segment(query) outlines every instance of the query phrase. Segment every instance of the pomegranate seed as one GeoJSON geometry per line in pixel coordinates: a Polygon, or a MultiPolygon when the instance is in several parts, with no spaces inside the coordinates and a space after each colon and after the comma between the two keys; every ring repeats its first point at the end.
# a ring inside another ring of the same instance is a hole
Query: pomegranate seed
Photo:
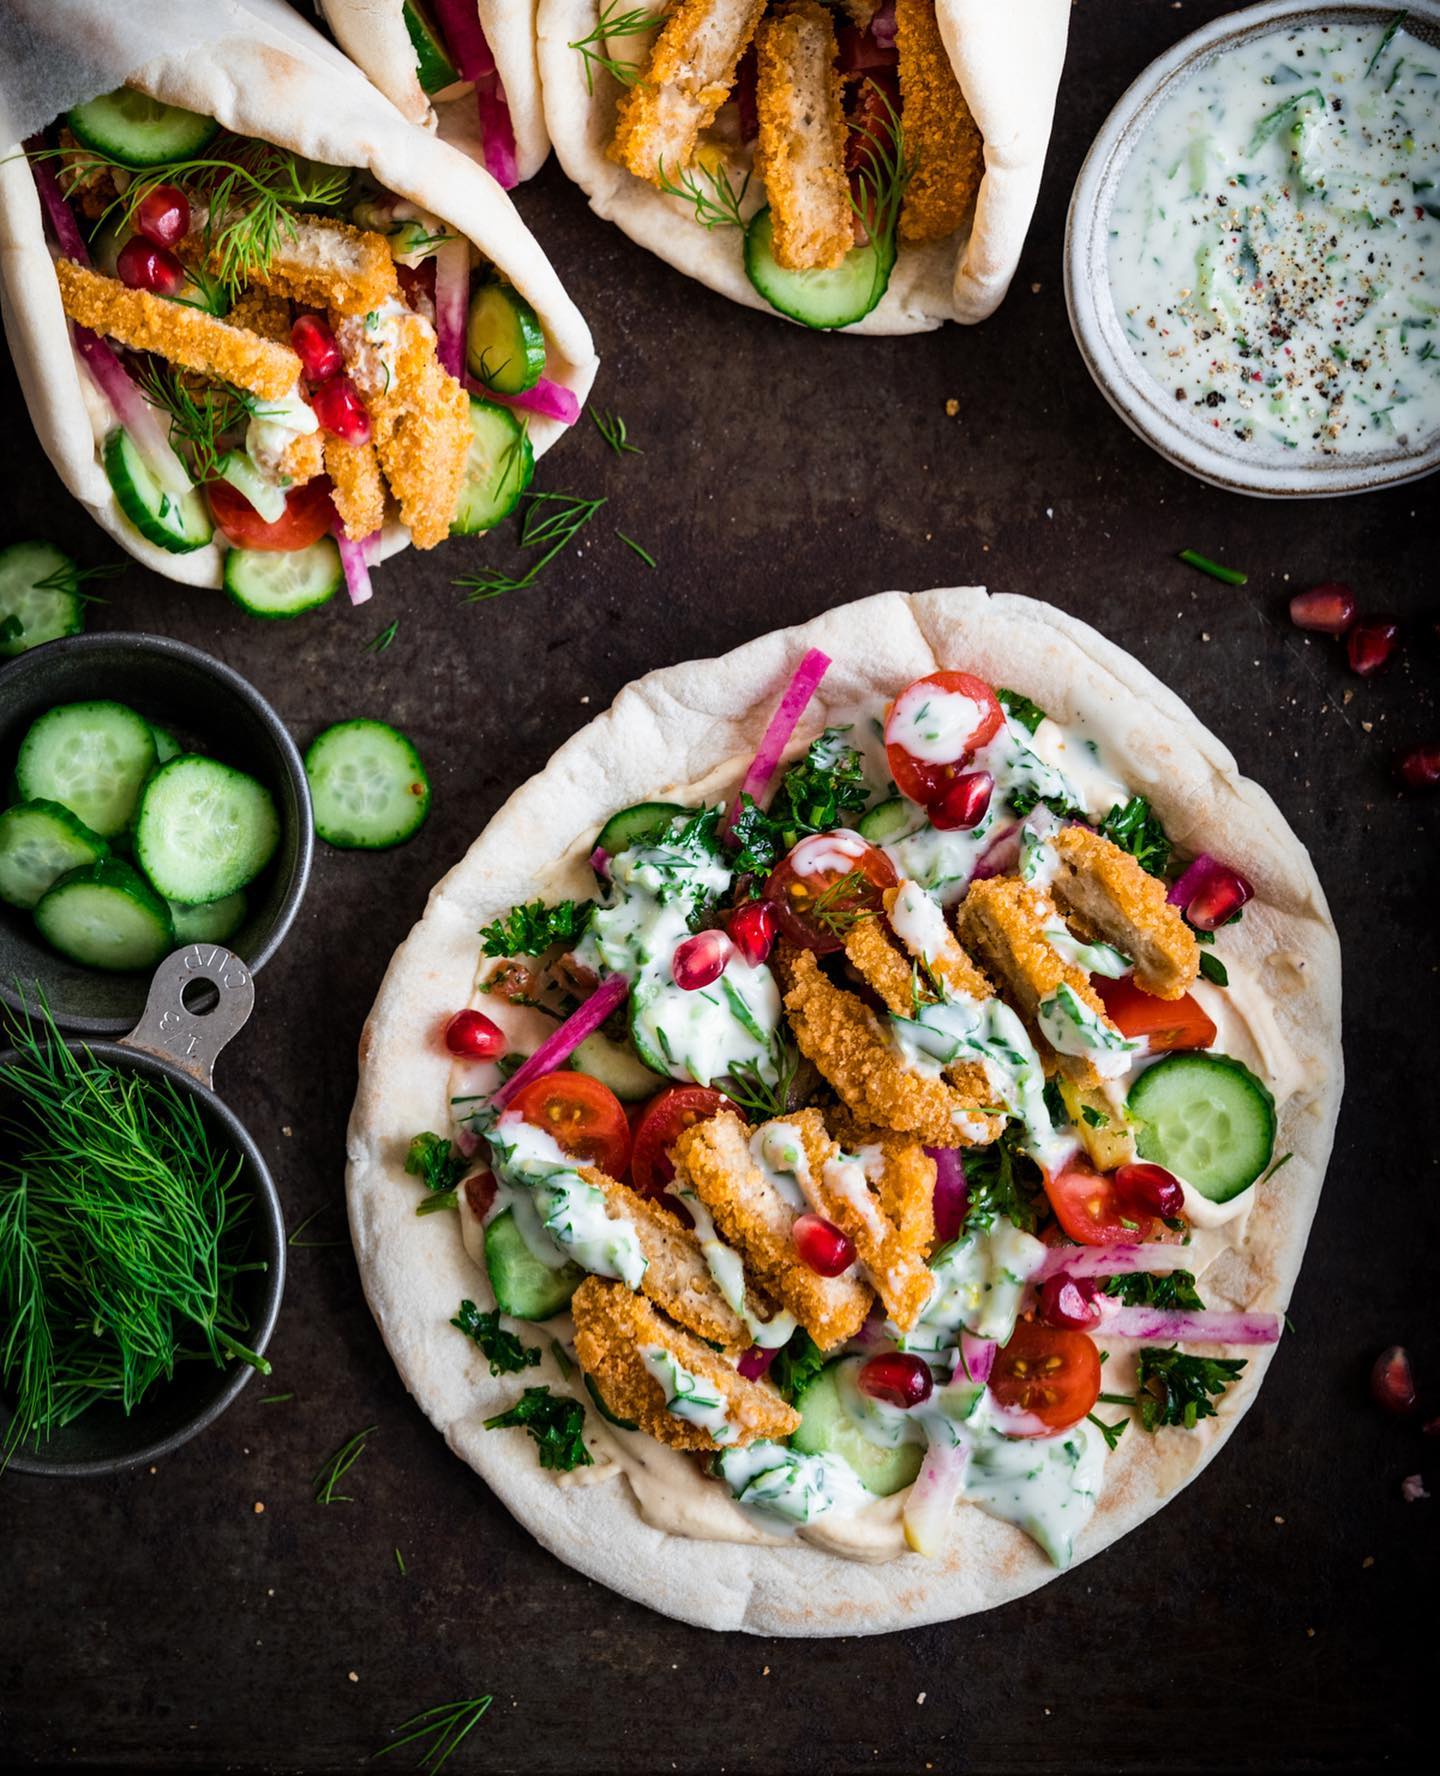
{"type": "Polygon", "coordinates": [[[1253,895],[1253,889],[1247,880],[1237,872],[1218,866],[1201,884],[1185,908],[1185,917],[1192,926],[1203,931],[1213,931],[1228,923],[1253,895]]]}
{"type": "Polygon", "coordinates": [[[1398,644],[1399,632],[1398,624],[1389,618],[1371,617],[1358,622],[1349,632],[1346,643],[1347,655],[1352,670],[1362,676],[1369,676],[1379,671],[1387,662],[1398,644]]]}
{"type": "Polygon", "coordinates": [[[134,235],[119,251],[116,263],[117,277],[128,287],[167,297],[177,293],[185,282],[186,274],[183,265],[170,251],[147,240],[142,235],[134,235]]]}
{"type": "Polygon", "coordinates": [[[1085,1331],[1096,1325],[1101,1317],[1101,1308],[1096,1299],[1097,1287],[1093,1278],[1057,1275],[1047,1279],[1041,1286],[1039,1298],[1039,1315],[1045,1324],[1054,1327],[1085,1331]]]}
{"type": "Polygon", "coordinates": [[[370,418],[352,382],[346,376],[335,376],[315,389],[312,396],[312,405],[322,426],[345,442],[354,445],[364,444],[369,440],[371,429],[370,418]]]}
{"type": "Polygon", "coordinates": [[[1381,1353],[1376,1359],[1371,1372],[1370,1383],[1371,1395],[1379,1406],[1396,1415],[1407,1415],[1415,1407],[1417,1396],[1410,1360],[1405,1348],[1393,1345],[1381,1353]]]}
{"type": "Polygon", "coordinates": [[[1352,590],[1348,585],[1338,582],[1325,582],[1307,591],[1295,594],[1290,600],[1289,611],[1292,624],[1304,630],[1341,636],[1349,630],[1356,618],[1356,601],[1352,590]]]}
{"type": "Polygon", "coordinates": [[[937,803],[928,809],[928,815],[932,825],[940,830],[969,830],[978,824],[987,811],[993,794],[994,780],[990,772],[978,771],[963,774],[956,778],[937,803]]]}
{"type": "Polygon", "coordinates": [[[1440,745],[1416,745],[1397,754],[1395,760],[1395,773],[1404,787],[1414,790],[1434,789],[1440,782],[1440,745]]]}
{"type": "Polygon", "coordinates": [[[156,245],[169,248],[185,236],[190,227],[190,207],[184,192],[175,184],[163,183],[148,189],[135,210],[135,225],[139,233],[156,245]]]}
{"type": "Polygon", "coordinates": [[[924,1403],[933,1392],[933,1377],[929,1366],[919,1356],[896,1352],[878,1355],[865,1362],[858,1373],[857,1382],[860,1389],[869,1396],[901,1408],[910,1408],[924,1403]]]}
{"type": "Polygon", "coordinates": [[[1143,1214],[1172,1219],[1182,1215],[1184,1207],[1183,1188],[1173,1174],[1156,1164],[1140,1162],[1121,1165],[1114,1175],[1114,1186],[1123,1206],[1143,1214]]]}
{"type": "Polygon", "coordinates": [[[850,1238],[830,1221],[814,1213],[803,1213],[796,1218],[792,1230],[795,1249],[802,1263],[819,1275],[828,1278],[837,1276],[849,1268],[855,1258],[855,1248],[850,1238]]]}
{"type": "Polygon", "coordinates": [[[321,382],[337,375],[343,369],[343,356],[331,328],[322,317],[307,314],[299,317],[292,326],[291,341],[293,348],[301,360],[305,377],[310,381],[321,382]]]}
{"type": "Polygon", "coordinates": [[[724,932],[717,930],[706,930],[686,939],[678,945],[672,957],[671,972],[675,984],[685,991],[696,991],[713,983],[723,972],[733,952],[733,946],[724,932]]]}
{"type": "Polygon", "coordinates": [[[492,1173],[487,1170],[475,1174],[465,1180],[464,1189],[468,1207],[478,1220],[484,1220],[493,1204],[497,1191],[497,1183],[492,1173]]]}
{"type": "Polygon", "coordinates": [[[466,1008],[452,1017],[445,1029],[445,1044],[451,1053],[461,1057],[479,1059],[494,1059],[505,1051],[506,1039],[499,1026],[481,1012],[466,1008]]]}
{"type": "Polygon", "coordinates": [[[752,966],[762,965],[771,953],[777,936],[777,919],[773,904],[765,900],[754,900],[737,907],[726,922],[728,934],[745,961],[752,966]]]}

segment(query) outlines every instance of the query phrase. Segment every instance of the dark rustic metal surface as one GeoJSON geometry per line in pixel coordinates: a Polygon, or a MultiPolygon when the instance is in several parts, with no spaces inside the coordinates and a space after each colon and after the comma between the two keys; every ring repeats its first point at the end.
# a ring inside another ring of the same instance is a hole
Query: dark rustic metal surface
{"type": "MultiPolygon", "coordinates": [[[[150,1472],[80,1485],[11,1476],[0,1484],[0,1758],[122,1767],[349,1768],[415,1709],[489,1691],[496,1702],[452,1768],[537,1771],[1301,1771],[1413,1766],[1434,1676],[1435,1502],[1403,1503],[1399,1484],[1436,1446],[1369,1405],[1364,1378],[1375,1350],[1400,1339],[1436,1386],[1435,805],[1399,797],[1386,771],[1395,744],[1437,736],[1434,484],[1332,504],[1267,505],[1217,493],[1163,465],[1112,415],[1084,372],[1064,319],[1058,251],[1070,183],[1108,104],[1151,56],[1218,6],[1081,0],[1039,212],[1011,298],[985,326],[887,342],[811,337],[687,283],[595,219],[552,165],[519,201],[593,325],[604,362],[597,399],[623,413],[645,454],[616,461],[587,423],[541,465],[541,486],[610,496],[583,544],[529,592],[477,607],[458,606],[450,577],[507,549],[501,538],[403,558],[378,574],[376,602],[272,627],[132,567],[95,621],[177,633],[249,674],[302,740],[337,717],[379,715],[410,731],[432,770],[435,812],[415,843],[392,855],[321,852],[297,927],[259,981],[257,1015],[226,1056],[222,1089],[266,1148],[293,1224],[321,1210],[293,1258],[270,1386],[253,1386],[213,1430],[150,1472]],[[1260,1400],[1209,1472],[1130,1538],[1030,1598],[975,1620],[880,1638],[808,1644],[719,1637],[672,1624],[577,1577],[521,1532],[409,1403],[363,1304],[345,1237],[341,1178],[358,1031],[392,949],[421,911],[426,893],[514,786],[638,672],[736,643],[876,589],[973,582],[1047,598],[1093,622],[1184,696],[1274,797],[1314,852],[1345,943],[1349,1087],[1329,1180],[1281,1349],[1260,1400]],[[1406,651],[1377,682],[1354,679],[1332,643],[1302,638],[1283,618],[1290,589],[1333,576],[1408,620],[1406,651]],[[309,1476],[349,1434],[378,1425],[342,1505],[316,1506],[309,1476]],[[1177,564],[1183,546],[1244,566],[1250,585],[1231,591],[1177,564]],[[657,556],[654,573],[615,540],[618,526],[657,556]],[[398,639],[378,657],[363,644],[396,615],[398,639]]],[[[86,562],[112,555],[43,462],[7,380],[3,535],[69,538],[86,562]]]]}

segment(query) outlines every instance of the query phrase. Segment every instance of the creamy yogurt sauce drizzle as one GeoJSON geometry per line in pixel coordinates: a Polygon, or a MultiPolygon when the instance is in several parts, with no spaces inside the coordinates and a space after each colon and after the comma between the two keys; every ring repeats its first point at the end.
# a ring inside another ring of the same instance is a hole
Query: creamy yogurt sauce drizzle
{"type": "Polygon", "coordinates": [[[1156,110],[1122,172],[1110,217],[1109,274],[1122,329],[1141,362],[1180,408],[1259,451],[1292,449],[1328,455],[1415,448],[1440,427],[1440,53],[1407,30],[1377,22],[1275,30],[1222,49],[1156,110]]]}

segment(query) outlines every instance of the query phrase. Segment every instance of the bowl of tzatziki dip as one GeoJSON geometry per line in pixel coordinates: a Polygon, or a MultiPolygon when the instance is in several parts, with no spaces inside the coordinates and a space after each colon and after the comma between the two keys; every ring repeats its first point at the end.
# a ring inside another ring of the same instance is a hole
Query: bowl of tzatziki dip
{"type": "Polygon", "coordinates": [[[1333,6],[1269,0],[1224,17],[1179,42],[1132,83],[1104,123],[1077,180],[1066,229],[1066,293],[1075,338],[1099,387],[1124,420],[1167,459],[1219,487],[1271,498],[1339,495],[1415,479],[1440,468],[1440,3],[1414,0],[1406,10],[1364,0],[1333,6]]]}

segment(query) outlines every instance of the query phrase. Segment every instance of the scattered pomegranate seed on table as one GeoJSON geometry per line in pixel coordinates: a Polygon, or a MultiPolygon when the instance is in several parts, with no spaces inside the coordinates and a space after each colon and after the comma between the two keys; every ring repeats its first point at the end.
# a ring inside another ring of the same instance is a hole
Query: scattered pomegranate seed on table
{"type": "Polygon", "coordinates": [[[895,1352],[880,1354],[866,1361],[859,1370],[857,1381],[860,1390],[869,1396],[901,1408],[908,1408],[925,1403],[933,1391],[933,1377],[929,1367],[920,1357],[908,1353],[895,1352]]]}
{"type": "Polygon", "coordinates": [[[182,263],[167,249],[136,234],[118,252],[115,270],[120,281],[130,288],[168,297],[178,292],[185,282],[186,273],[182,263]]]}
{"type": "Polygon", "coordinates": [[[1404,787],[1414,790],[1434,789],[1440,782],[1440,745],[1425,745],[1421,744],[1401,751],[1395,757],[1395,773],[1404,787]]]}
{"type": "Polygon", "coordinates": [[[504,1052],[506,1045],[504,1033],[490,1018],[473,1009],[465,1009],[454,1015],[445,1028],[445,1044],[451,1053],[464,1058],[479,1059],[494,1059],[504,1052]]]}
{"type": "Polygon", "coordinates": [[[940,830],[968,830],[980,823],[988,809],[994,791],[994,779],[988,771],[964,773],[954,781],[939,801],[928,810],[931,824],[940,830]]]}
{"type": "Polygon", "coordinates": [[[1295,594],[1290,600],[1289,611],[1292,623],[1300,629],[1337,636],[1345,634],[1356,620],[1357,608],[1354,593],[1348,585],[1340,582],[1325,582],[1309,590],[1295,594]]]}
{"type": "Polygon", "coordinates": [[[740,954],[749,965],[758,966],[766,961],[772,950],[777,937],[778,923],[773,904],[765,900],[753,900],[745,903],[734,910],[727,921],[727,931],[740,954]]]}
{"type": "Polygon", "coordinates": [[[854,1244],[845,1233],[824,1217],[811,1213],[803,1213],[796,1218],[791,1231],[797,1254],[806,1267],[823,1277],[835,1277],[846,1271],[855,1260],[854,1244]]]}
{"type": "Polygon", "coordinates": [[[1352,670],[1361,676],[1369,676],[1377,672],[1386,664],[1398,645],[1399,625],[1389,618],[1371,617],[1358,622],[1350,629],[1346,641],[1347,656],[1352,670]]]}
{"type": "Polygon", "coordinates": [[[695,991],[711,984],[721,976],[733,953],[731,941],[723,931],[707,930],[686,939],[678,945],[672,957],[671,972],[674,983],[684,991],[695,991]]]}
{"type": "Polygon", "coordinates": [[[1102,1317],[1102,1310],[1096,1298],[1097,1288],[1093,1278],[1058,1275],[1046,1279],[1041,1287],[1039,1297],[1039,1314],[1042,1321],[1049,1326],[1083,1331],[1094,1327],[1102,1317]]]}
{"type": "Polygon", "coordinates": [[[1376,1359],[1371,1371],[1370,1386],[1372,1397],[1384,1409],[1397,1415],[1406,1415],[1414,1409],[1417,1397],[1412,1368],[1406,1350],[1399,1346],[1392,1346],[1383,1351],[1376,1359]]]}

